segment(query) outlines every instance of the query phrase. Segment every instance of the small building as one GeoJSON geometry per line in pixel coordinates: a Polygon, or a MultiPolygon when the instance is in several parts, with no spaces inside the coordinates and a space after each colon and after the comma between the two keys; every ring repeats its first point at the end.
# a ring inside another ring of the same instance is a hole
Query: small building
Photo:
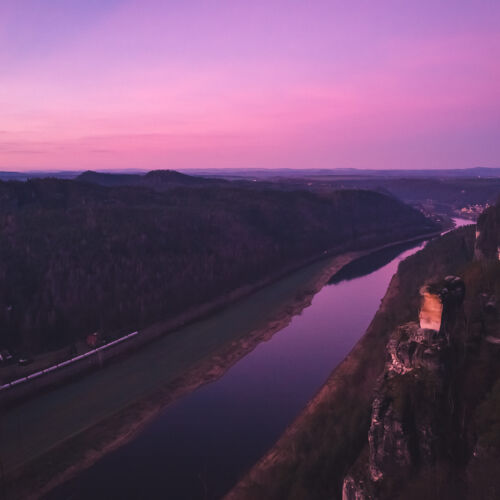
{"type": "Polygon", "coordinates": [[[100,341],[100,336],[99,332],[95,332],[91,334],[89,334],[86,338],[86,340],[87,346],[93,349],[97,347],[100,341]]]}

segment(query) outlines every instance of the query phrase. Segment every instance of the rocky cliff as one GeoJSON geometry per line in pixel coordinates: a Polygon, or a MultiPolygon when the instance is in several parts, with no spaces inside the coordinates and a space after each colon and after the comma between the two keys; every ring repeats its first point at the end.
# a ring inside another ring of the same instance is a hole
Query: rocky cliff
{"type": "Polygon", "coordinates": [[[456,428],[453,404],[455,361],[453,354],[457,340],[454,333],[463,326],[463,315],[459,313],[465,290],[463,281],[459,277],[449,276],[440,283],[433,283],[421,289],[422,303],[420,310],[420,323],[410,322],[399,327],[393,332],[387,345],[387,363],[375,389],[367,447],[344,481],[343,496],[345,500],[373,499],[390,496],[401,482],[407,481],[414,470],[426,466],[431,466],[446,456],[454,444],[450,442],[451,430],[456,428]],[[432,321],[427,317],[432,310],[432,321]]]}
{"type": "Polygon", "coordinates": [[[371,420],[365,446],[344,479],[342,493],[343,500],[411,499],[415,498],[444,499],[500,498],[500,372],[498,365],[500,350],[500,329],[498,302],[500,287],[500,264],[498,260],[498,246],[500,242],[500,226],[499,207],[491,207],[479,220],[475,237],[474,259],[456,269],[462,277],[448,276],[443,279],[426,283],[420,290],[419,322],[408,322],[394,329],[386,346],[387,361],[375,387],[371,409],[371,420]]]}
{"type": "Polygon", "coordinates": [[[500,205],[496,205],[490,207],[484,211],[478,219],[476,231],[475,256],[476,260],[485,259],[499,259],[500,255],[500,205]]]}

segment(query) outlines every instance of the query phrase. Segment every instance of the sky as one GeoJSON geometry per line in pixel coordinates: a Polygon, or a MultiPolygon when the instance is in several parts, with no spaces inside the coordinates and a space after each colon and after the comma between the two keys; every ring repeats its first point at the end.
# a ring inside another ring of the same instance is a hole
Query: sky
{"type": "Polygon", "coordinates": [[[499,0],[216,0],[0,0],[0,170],[64,169],[187,168],[463,168],[479,166],[500,166],[500,6],[499,0]]]}

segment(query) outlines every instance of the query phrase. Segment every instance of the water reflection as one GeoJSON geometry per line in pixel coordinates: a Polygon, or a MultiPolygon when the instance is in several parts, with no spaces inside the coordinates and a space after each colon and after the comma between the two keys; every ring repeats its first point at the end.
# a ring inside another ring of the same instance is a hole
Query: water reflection
{"type": "Polygon", "coordinates": [[[327,284],[330,285],[335,285],[345,281],[349,281],[369,274],[384,266],[389,263],[398,256],[405,251],[420,245],[423,240],[404,243],[380,250],[369,255],[360,258],[343,267],[340,271],[333,275],[327,284]]]}

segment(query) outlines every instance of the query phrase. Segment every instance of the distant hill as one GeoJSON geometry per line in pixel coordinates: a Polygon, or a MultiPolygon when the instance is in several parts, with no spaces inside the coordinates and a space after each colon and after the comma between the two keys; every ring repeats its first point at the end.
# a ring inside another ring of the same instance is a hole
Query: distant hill
{"type": "Polygon", "coordinates": [[[188,175],[172,170],[155,170],[149,172],[144,175],[140,174],[108,173],[104,173],[92,171],[86,171],[76,177],[75,181],[86,182],[110,187],[117,186],[141,186],[159,190],[167,189],[180,186],[202,186],[218,184],[228,182],[223,180],[209,179],[188,175]]]}
{"type": "MultiPolygon", "coordinates": [[[[279,178],[284,179],[312,178],[316,179],[324,177],[331,179],[340,177],[345,178],[353,177],[358,178],[459,178],[469,179],[482,178],[500,178],[500,168],[490,167],[474,167],[462,169],[422,169],[416,170],[394,169],[383,169],[379,170],[348,168],[314,169],[266,168],[214,168],[206,169],[202,168],[173,170],[157,170],[151,172],[174,172],[194,178],[240,180],[266,180],[279,178]]],[[[118,169],[111,171],[87,172],[65,170],[29,171],[24,172],[8,171],[0,171],[0,180],[26,180],[32,178],[43,178],[48,177],[70,179],[83,176],[82,180],[86,178],[90,182],[100,179],[96,176],[90,176],[89,173],[102,175],[101,182],[113,182],[104,180],[108,175],[126,176],[123,180],[127,179],[132,182],[133,177],[141,177],[148,175],[146,170],[136,169],[118,169]]]]}
{"type": "Polygon", "coordinates": [[[314,183],[309,188],[348,189],[363,188],[392,194],[404,202],[414,205],[428,206],[430,210],[452,214],[457,214],[460,209],[477,204],[483,206],[494,203],[498,200],[500,193],[500,178],[417,178],[390,178],[345,179],[329,182],[325,181],[314,183]]]}
{"type": "Polygon", "coordinates": [[[296,169],[284,168],[237,168],[185,169],[180,172],[196,175],[236,179],[248,178],[259,179],[282,178],[306,178],[329,177],[348,177],[413,178],[476,178],[480,177],[493,178],[500,178],[500,168],[490,167],[474,167],[461,169],[380,169],[376,170],[370,169],[344,168],[319,169],[311,168],[296,169]]]}
{"type": "Polygon", "coordinates": [[[158,191],[170,190],[179,187],[195,187],[220,186],[256,190],[267,189],[291,191],[296,190],[305,190],[323,193],[343,189],[360,189],[373,190],[399,199],[429,213],[451,216],[463,215],[473,219],[487,206],[496,202],[500,194],[500,169],[494,168],[477,167],[468,169],[440,170],[372,170],[344,169],[199,169],[180,172],[173,170],[155,170],[148,172],[133,170],[111,171],[61,172],[38,172],[34,173],[0,172],[0,179],[25,181],[31,178],[65,178],[108,187],[130,186],[148,188],[158,191]]]}
{"type": "Polygon", "coordinates": [[[500,178],[488,177],[421,177],[341,176],[331,177],[327,176],[313,177],[305,178],[280,178],[258,181],[267,183],[281,189],[305,189],[317,192],[325,192],[341,189],[362,189],[373,190],[396,197],[404,202],[424,209],[429,213],[438,213],[456,216],[465,215],[474,218],[487,206],[496,203],[500,195],[500,178]]]}
{"type": "Polygon", "coordinates": [[[48,177],[64,179],[72,179],[81,173],[78,171],[67,170],[65,171],[55,171],[47,170],[45,171],[26,171],[22,172],[10,171],[0,171],[0,180],[3,181],[15,180],[18,181],[25,181],[31,178],[44,178],[48,177]]]}
{"type": "Polygon", "coordinates": [[[139,185],[142,178],[140,174],[103,173],[92,171],[85,171],[75,178],[76,181],[84,182],[112,187],[112,186],[135,185],[139,185]]]}

